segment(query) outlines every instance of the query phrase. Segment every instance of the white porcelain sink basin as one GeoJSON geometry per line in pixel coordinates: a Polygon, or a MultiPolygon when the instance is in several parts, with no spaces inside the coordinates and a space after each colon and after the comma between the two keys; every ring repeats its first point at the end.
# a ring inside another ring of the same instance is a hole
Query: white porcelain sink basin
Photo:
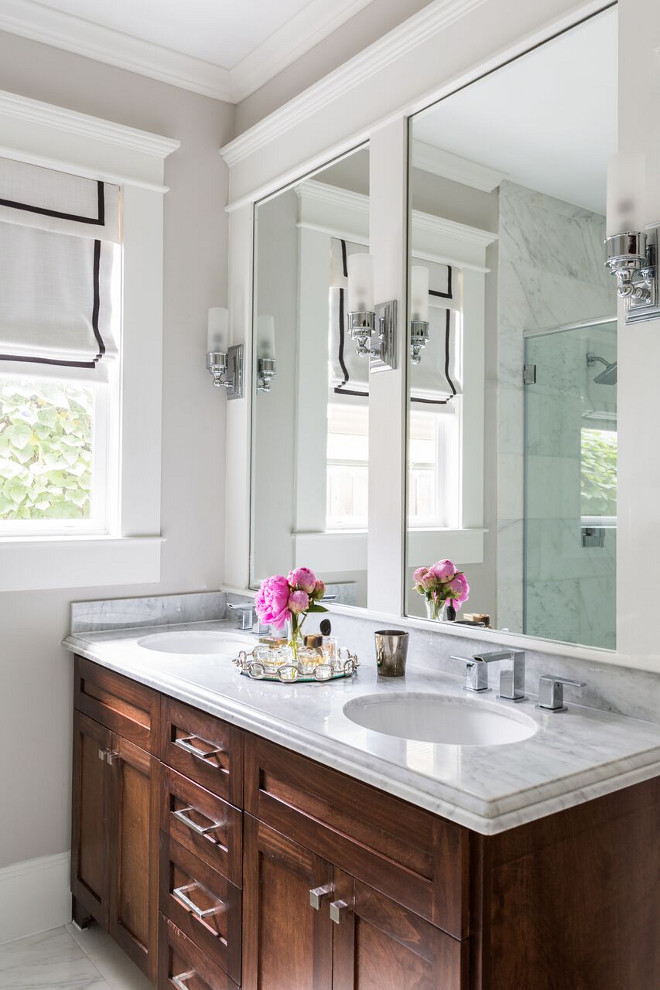
{"type": "Polygon", "coordinates": [[[242,638],[233,633],[213,630],[199,630],[193,631],[179,630],[148,635],[137,641],[139,646],[152,651],[179,654],[225,655],[236,656],[240,650],[251,650],[254,644],[247,638],[242,638]]]}
{"type": "Polygon", "coordinates": [[[457,745],[490,746],[518,742],[528,738],[536,732],[537,726],[533,719],[514,709],[505,712],[499,707],[485,701],[457,698],[448,695],[421,693],[401,693],[382,695],[369,695],[351,700],[342,709],[347,718],[365,728],[388,735],[410,740],[457,745]]]}

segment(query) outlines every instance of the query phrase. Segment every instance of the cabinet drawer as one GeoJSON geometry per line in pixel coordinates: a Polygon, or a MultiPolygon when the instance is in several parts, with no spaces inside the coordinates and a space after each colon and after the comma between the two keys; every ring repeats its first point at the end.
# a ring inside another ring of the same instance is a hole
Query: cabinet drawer
{"type": "Polygon", "coordinates": [[[237,885],[241,887],[242,859],[242,815],[239,810],[170,768],[161,764],[161,828],[182,846],[237,885]]]}
{"type": "Polygon", "coordinates": [[[159,963],[158,990],[238,990],[237,985],[213,962],[178,928],[161,913],[159,924],[159,963]]]}
{"type": "Polygon", "coordinates": [[[99,723],[151,753],[157,752],[160,697],[158,693],[147,687],[76,655],[74,679],[74,707],[99,723]]]}
{"type": "Polygon", "coordinates": [[[162,761],[211,792],[235,805],[240,806],[242,802],[242,760],[243,734],[241,730],[217,718],[170,698],[163,698],[161,744],[161,757],[162,761]]]}
{"type": "Polygon", "coordinates": [[[469,933],[469,876],[470,836],[468,831],[404,801],[257,737],[246,736],[245,811],[284,834],[295,836],[297,841],[456,938],[466,938],[469,933]]]}
{"type": "Polygon", "coordinates": [[[161,831],[160,909],[188,938],[237,983],[240,983],[241,931],[241,890],[161,831]]]}

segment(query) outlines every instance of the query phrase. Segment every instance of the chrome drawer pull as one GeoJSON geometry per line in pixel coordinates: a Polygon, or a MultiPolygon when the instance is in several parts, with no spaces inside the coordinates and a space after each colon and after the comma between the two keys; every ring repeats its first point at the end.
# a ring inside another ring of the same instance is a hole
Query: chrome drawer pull
{"type": "Polygon", "coordinates": [[[184,906],[188,909],[201,921],[210,916],[219,914],[226,909],[226,905],[219,901],[216,906],[205,909],[200,908],[187,896],[187,892],[204,889],[196,880],[192,883],[176,888],[172,891],[173,896],[184,906]]]}
{"type": "Polygon", "coordinates": [[[339,925],[343,917],[347,916],[350,912],[351,905],[343,900],[337,900],[330,904],[329,912],[331,921],[339,925]]]}
{"type": "Polygon", "coordinates": [[[197,975],[196,971],[193,970],[176,976],[171,977],[172,984],[179,990],[189,990],[185,982],[191,979],[197,975]]]}
{"type": "Polygon", "coordinates": [[[214,822],[208,826],[201,826],[187,816],[188,813],[196,810],[194,807],[190,806],[185,808],[171,812],[172,816],[196,833],[202,836],[206,835],[225,825],[225,822],[214,822]]]}
{"type": "MultiPolygon", "coordinates": [[[[179,738],[174,741],[174,745],[180,748],[186,752],[200,759],[205,760],[210,757],[218,755],[224,751],[219,747],[210,751],[206,752],[193,745],[192,741],[201,738],[193,735],[187,737],[179,738]]],[[[205,740],[200,740],[204,742],[205,740]]]]}
{"type": "Polygon", "coordinates": [[[310,906],[315,910],[320,910],[324,900],[332,894],[334,888],[332,883],[326,883],[325,885],[314,888],[309,891],[310,906]]]}

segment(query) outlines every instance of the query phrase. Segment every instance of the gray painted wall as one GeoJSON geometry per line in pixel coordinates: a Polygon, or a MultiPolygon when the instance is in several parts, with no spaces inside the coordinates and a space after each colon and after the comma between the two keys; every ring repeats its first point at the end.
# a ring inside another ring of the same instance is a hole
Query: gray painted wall
{"type": "Polygon", "coordinates": [[[34,857],[62,852],[69,847],[72,657],[59,646],[68,629],[70,600],[170,593],[217,588],[222,579],[225,399],[211,385],[204,364],[207,308],[226,304],[227,173],[217,149],[232,138],[235,108],[143,77],[8,34],[0,33],[0,89],[179,139],[182,147],[166,161],[165,246],[162,490],[162,576],[160,584],[99,588],[91,587],[34,593],[0,594],[0,626],[2,630],[2,658],[0,662],[0,778],[4,795],[0,805],[0,867],[34,857]]]}

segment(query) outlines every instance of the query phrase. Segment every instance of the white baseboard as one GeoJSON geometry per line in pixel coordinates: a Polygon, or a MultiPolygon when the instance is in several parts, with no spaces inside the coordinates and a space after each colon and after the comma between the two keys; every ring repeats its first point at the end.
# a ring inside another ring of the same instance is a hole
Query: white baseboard
{"type": "Polygon", "coordinates": [[[70,853],[66,852],[21,862],[0,869],[0,944],[32,934],[62,926],[71,920],[70,867],[70,853]]]}

